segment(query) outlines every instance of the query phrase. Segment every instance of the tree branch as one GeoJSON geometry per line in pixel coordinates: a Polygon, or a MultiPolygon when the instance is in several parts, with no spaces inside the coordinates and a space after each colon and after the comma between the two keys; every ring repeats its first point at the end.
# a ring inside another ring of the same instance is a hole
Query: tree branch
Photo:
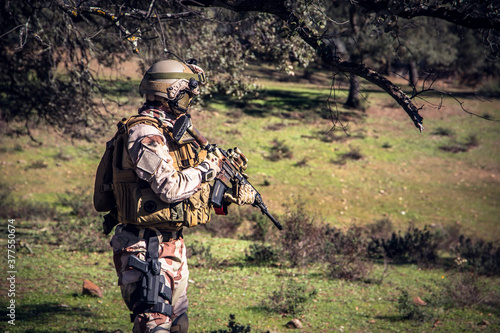
{"type": "Polygon", "coordinates": [[[399,17],[409,19],[420,16],[434,17],[440,19],[462,26],[473,29],[487,29],[500,30],[500,15],[498,15],[498,2],[494,1],[466,1],[454,7],[448,5],[449,1],[443,1],[440,5],[438,1],[417,1],[411,2],[395,0],[351,0],[352,4],[358,6],[371,13],[382,13],[386,12],[399,17]]]}
{"type": "Polygon", "coordinates": [[[345,61],[336,55],[333,51],[322,39],[317,37],[306,27],[300,23],[300,19],[294,14],[290,14],[288,20],[289,25],[297,31],[301,38],[315,50],[325,64],[332,66],[345,73],[350,73],[356,75],[365,79],[381,88],[391,96],[403,109],[408,115],[418,129],[423,132],[423,124],[422,126],[423,117],[419,114],[419,110],[408,95],[386,78],[375,71],[361,64],[345,61]]]}

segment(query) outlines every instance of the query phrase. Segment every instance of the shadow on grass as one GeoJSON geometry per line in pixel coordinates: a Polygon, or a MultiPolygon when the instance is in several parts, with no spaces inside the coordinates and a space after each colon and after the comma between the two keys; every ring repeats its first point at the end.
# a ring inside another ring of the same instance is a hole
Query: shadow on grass
{"type": "MultiPolygon", "coordinates": [[[[67,329],[57,329],[61,320],[61,316],[64,316],[64,320],[73,324],[78,323],[81,319],[96,316],[90,309],[84,307],[70,306],[58,303],[49,302],[38,304],[16,304],[15,313],[15,325],[11,328],[27,327],[23,332],[35,332],[39,333],[44,332],[67,332],[67,329]],[[29,327],[38,327],[35,329],[29,327]]],[[[0,317],[7,321],[13,319],[8,316],[10,312],[7,302],[0,304],[0,317]]],[[[74,332],[84,332],[105,333],[106,331],[90,329],[80,328],[74,332]]]]}
{"type": "MultiPolygon", "coordinates": [[[[276,89],[267,89],[259,92],[259,96],[255,98],[237,99],[233,97],[225,95],[215,95],[209,100],[212,102],[226,105],[230,108],[237,108],[242,109],[245,114],[256,117],[265,117],[271,114],[278,114],[284,118],[295,118],[299,119],[312,116],[328,119],[332,117],[327,105],[328,94],[324,92],[307,90],[303,91],[291,91],[276,89]]],[[[340,107],[331,111],[341,114],[343,120],[354,116],[360,117],[357,113],[351,110],[347,112],[340,107]]]]}

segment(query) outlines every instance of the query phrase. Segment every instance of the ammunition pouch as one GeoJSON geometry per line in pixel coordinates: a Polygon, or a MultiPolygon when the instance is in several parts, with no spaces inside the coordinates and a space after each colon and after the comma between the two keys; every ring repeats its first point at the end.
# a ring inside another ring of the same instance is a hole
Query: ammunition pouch
{"type": "Polygon", "coordinates": [[[210,203],[210,199],[211,187],[209,183],[202,183],[200,190],[184,201],[184,225],[187,227],[193,227],[199,224],[204,224],[209,222],[211,217],[211,210],[212,206],[210,203]]]}
{"type": "Polygon", "coordinates": [[[166,284],[165,276],[161,274],[161,265],[159,261],[159,239],[156,234],[152,235],[153,231],[151,229],[147,229],[144,237],[147,243],[147,247],[146,260],[139,259],[136,255],[130,255],[128,262],[129,266],[143,273],[141,282],[139,299],[134,305],[133,312],[131,315],[131,321],[133,322],[136,316],[142,313],[148,312],[159,313],[172,317],[173,312],[173,308],[171,304],[172,298],[172,290],[166,284]]]}

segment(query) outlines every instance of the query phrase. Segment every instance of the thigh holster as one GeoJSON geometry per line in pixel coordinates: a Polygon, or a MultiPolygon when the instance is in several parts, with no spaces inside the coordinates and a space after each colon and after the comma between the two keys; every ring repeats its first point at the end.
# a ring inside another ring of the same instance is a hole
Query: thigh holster
{"type": "Polygon", "coordinates": [[[166,284],[165,276],[161,274],[161,265],[159,261],[159,240],[156,235],[150,236],[150,230],[146,230],[145,237],[147,244],[147,249],[146,260],[139,259],[136,255],[131,255],[128,261],[128,265],[133,268],[142,272],[143,276],[138,285],[140,289],[137,303],[134,304],[133,314],[131,316],[132,323],[136,316],[141,313],[149,312],[160,313],[165,315],[171,317],[173,313],[173,308],[171,304],[172,298],[172,290],[166,284]]]}

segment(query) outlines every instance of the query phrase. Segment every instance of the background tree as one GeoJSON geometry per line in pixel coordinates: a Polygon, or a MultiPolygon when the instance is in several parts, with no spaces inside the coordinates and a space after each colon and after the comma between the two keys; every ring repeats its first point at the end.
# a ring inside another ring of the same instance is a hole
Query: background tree
{"type": "MultiPolygon", "coordinates": [[[[195,57],[214,74],[211,89],[219,92],[240,95],[249,89],[243,69],[248,62],[256,56],[277,61],[277,67],[293,72],[295,65],[305,66],[313,59],[322,59],[324,70],[363,78],[380,87],[398,103],[418,128],[422,129],[422,118],[418,112],[420,107],[413,99],[419,92],[409,96],[384,76],[364,62],[360,45],[368,42],[354,33],[358,47],[357,51],[349,50],[346,59],[339,51],[342,47],[337,38],[342,34],[342,27],[324,22],[342,22],[328,11],[333,3],[325,1],[201,0],[196,1],[170,0],[128,0],[117,3],[107,0],[2,0],[0,10],[2,20],[0,56],[3,65],[0,70],[0,90],[1,116],[4,121],[22,120],[28,133],[31,126],[40,122],[45,122],[77,137],[90,137],[97,122],[105,117],[96,104],[95,94],[106,90],[97,79],[98,73],[91,71],[90,63],[94,58],[101,64],[111,67],[131,56],[133,52],[139,53],[144,67],[159,58],[174,54],[182,58],[195,57]]],[[[482,41],[492,59],[498,55],[498,40],[500,7],[497,1],[399,1],[377,0],[343,3],[360,21],[372,25],[382,32],[400,36],[402,18],[413,21],[415,17],[430,17],[480,32],[482,41]]],[[[484,62],[494,68],[491,62],[484,62]]]]}

